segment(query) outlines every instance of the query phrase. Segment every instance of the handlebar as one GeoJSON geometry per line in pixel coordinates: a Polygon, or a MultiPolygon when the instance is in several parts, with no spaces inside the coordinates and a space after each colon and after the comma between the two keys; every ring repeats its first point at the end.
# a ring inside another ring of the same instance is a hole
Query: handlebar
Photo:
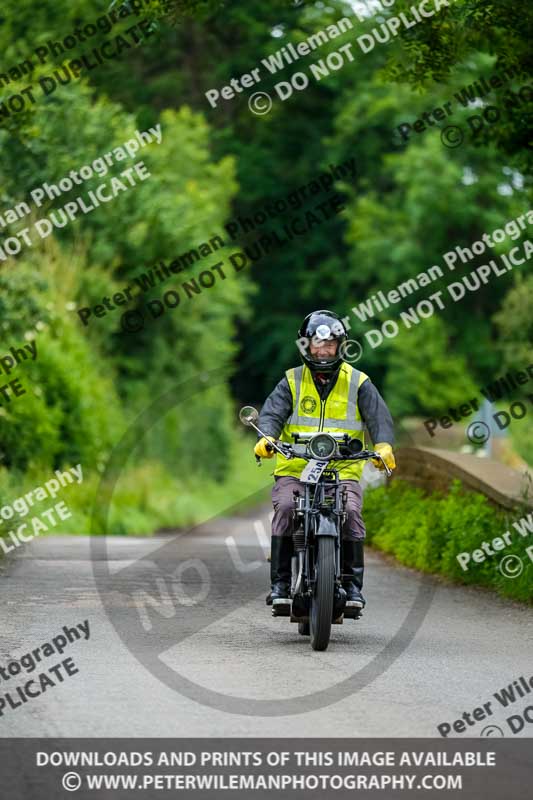
{"type": "MultiPolygon", "coordinates": [[[[361,451],[357,453],[351,453],[344,455],[339,454],[339,458],[325,458],[321,459],[307,453],[307,447],[304,447],[305,452],[295,452],[294,446],[279,440],[271,439],[265,448],[270,452],[275,451],[287,459],[298,457],[308,461],[316,460],[321,462],[356,460],[377,460],[382,463],[387,476],[390,477],[392,472],[387,466],[382,456],[378,453],[374,451],[361,451]]],[[[243,423],[254,428],[261,437],[268,439],[270,438],[260,429],[256,423],[258,416],[257,411],[252,407],[246,407],[241,410],[239,417],[243,423]]],[[[341,446],[341,439],[345,439],[348,444],[348,438],[346,434],[328,434],[333,438],[337,439],[337,446],[341,446]]],[[[256,461],[261,466],[261,456],[255,455],[256,461]]],[[[304,441],[308,434],[302,434],[301,437],[304,441]]]]}
{"type": "MultiPolygon", "coordinates": [[[[388,478],[392,475],[392,471],[387,466],[382,456],[375,451],[364,450],[354,455],[339,455],[339,457],[323,459],[325,461],[331,462],[336,461],[359,460],[369,460],[373,459],[378,460],[383,464],[385,472],[388,478]]],[[[276,451],[288,459],[296,457],[309,461],[314,460],[312,455],[305,453],[295,453],[293,446],[288,443],[276,440],[274,444],[267,444],[266,448],[268,452],[276,451]]],[[[256,455],[256,462],[261,464],[261,457],[256,455]]]]}

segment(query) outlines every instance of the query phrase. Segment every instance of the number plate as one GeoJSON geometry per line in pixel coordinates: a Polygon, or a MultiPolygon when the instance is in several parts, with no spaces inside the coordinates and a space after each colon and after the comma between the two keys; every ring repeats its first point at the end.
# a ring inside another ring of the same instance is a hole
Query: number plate
{"type": "Polygon", "coordinates": [[[328,461],[321,461],[313,459],[307,463],[300,476],[300,480],[305,483],[317,484],[324,470],[328,466],[328,461]]]}

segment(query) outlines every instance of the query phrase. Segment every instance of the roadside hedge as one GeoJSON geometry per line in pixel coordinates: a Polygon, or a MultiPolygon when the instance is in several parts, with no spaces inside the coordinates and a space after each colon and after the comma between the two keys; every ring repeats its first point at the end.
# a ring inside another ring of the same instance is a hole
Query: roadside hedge
{"type": "Polygon", "coordinates": [[[476,492],[466,492],[456,480],[447,494],[437,492],[429,494],[396,478],[389,486],[367,491],[364,500],[364,517],[367,529],[367,540],[369,544],[396,557],[401,563],[427,573],[439,575],[461,583],[492,588],[502,595],[523,602],[533,603],[533,563],[526,553],[526,548],[533,544],[533,536],[524,537],[511,525],[529,512],[525,509],[507,513],[499,510],[490,504],[486,497],[476,492]],[[484,541],[490,544],[493,538],[500,536],[510,530],[510,545],[479,563],[470,560],[466,573],[457,560],[457,554],[478,549],[484,541]],[[505,577],[499,569],[501,558],[514,554],[523,560],[523,572],[516,578],[505,577]]]}

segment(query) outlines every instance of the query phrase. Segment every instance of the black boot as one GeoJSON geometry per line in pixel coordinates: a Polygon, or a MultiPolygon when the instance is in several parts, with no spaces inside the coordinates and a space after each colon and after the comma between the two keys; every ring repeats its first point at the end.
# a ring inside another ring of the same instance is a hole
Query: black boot
{"type": "Polygon", "coordinates": [[[287,599],[289,596],[291,577],[291,559],[293,551],[293,547],[292,536],[272,536],[271,541],[271,591],[266,599],[267,605],[272,605],[273,600],[282,599],[287,599]]]}
{"type": "Polygon", "coordinates": [[[359,607],[363,608],[366,602],[361,591],[363,586],[364,564],[364,546],[362,540],[343,540],[342,545],[342,562],[343,586],[347,595],[347,602],[356,603],[359,607]]]}

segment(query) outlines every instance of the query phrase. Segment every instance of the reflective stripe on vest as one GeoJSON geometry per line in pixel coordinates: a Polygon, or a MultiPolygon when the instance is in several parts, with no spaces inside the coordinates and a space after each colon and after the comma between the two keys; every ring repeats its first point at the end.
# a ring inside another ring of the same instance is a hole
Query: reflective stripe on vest
{"type": "MultiPolygon", "coordinates": [[[[363,373],[351,367],[351,373],[348,394],[346,416],[342,418],[324,417],[322,428],[341,428],[347,432],[352,431],[360,431],[364,430],[364,424],[359,417],[357,402],[359,387],[363,373]]],[[[300,408],[302,382],[304,366],[287,371],[287,377],[292,391],[291,380],[288,373],[292,373],[294,381],[293,412],[287,423],[291,426],[316,426],[317,416],[306,416],[298,413],[300,408]]],[[[336,389],[336,384],[332,389],[325,402],[326,406],[336,389]]],[[[312,376],[309,377],[317,394],[318,394],[312,376]]],[[[345,364],[340,369],[350,366],[345,364]]]]}
{"type": "MultiPolygon", "coordinates": [[[[360,414],[357,402],[359,387],[369,376],[343,362],[334,385],[325,400],[321,400],[311,373],[307,367],[299,367],[287,370],[286,375],[292,395],[293,412],[286,422],[280,436],[283,441],[292,442],[292,434],[298,432],[318,432],[319,430],[344,433],[364,440],[365,426],[360,414]]],[[[278,476],[290,476],[299,477],[306,463],[303,459],[297,458],[289,460],[277,455],[274,474],[278,476]]],[[[363,462],[341,461],[336,464],[340,479],[360,479],[364,466],[363,462]]]]}

